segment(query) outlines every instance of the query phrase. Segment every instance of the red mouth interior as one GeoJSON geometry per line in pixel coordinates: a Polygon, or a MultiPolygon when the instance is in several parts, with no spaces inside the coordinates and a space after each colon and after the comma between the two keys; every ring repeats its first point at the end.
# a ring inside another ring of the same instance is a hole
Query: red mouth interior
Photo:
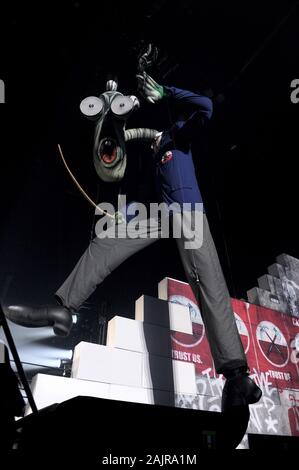
{"type": "Polygon", "coordinates": [[[117,148],[115,142],[108,138],[106,139],[105,139],[101,146],[100,153],[100,157],[103,161],[105,163],[110,164],[114,162],[116,160],[117,156],[117,148]]]}

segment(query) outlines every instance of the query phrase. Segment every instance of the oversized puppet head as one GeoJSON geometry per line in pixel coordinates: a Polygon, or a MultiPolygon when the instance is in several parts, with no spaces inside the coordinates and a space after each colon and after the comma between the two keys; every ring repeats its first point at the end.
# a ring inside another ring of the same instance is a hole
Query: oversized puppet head
{"type": "Polygon", "coordinates": [[[100,179],[106,182],[117,182],[123,179],[127,161],[126,142],[130,140],[147,140],[151,141],[155,136],[158,131],[150,129],[132,129],[126,130],[126,124],[127,120],[133,111],[139,108],[139,100],[134,96],[127,96],[117,91],[117,83],[110,79],[106,84],[106,91],[98,97],[92,96],[85,98],[80,105],[81,112],[88,118],[96,121],[93,154],[93,158],[96,171],[100,179]]]}

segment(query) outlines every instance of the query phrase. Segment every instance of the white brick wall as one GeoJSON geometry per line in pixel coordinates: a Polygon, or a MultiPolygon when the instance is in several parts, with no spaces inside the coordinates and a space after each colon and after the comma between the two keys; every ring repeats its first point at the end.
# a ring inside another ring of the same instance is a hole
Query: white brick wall
{"type": "Polygon", "coordinates": [[[142,296],[136,300],[135,307],[135,319],[146,323],[164,327],[173,331],[184,332],[182,333],[192,334],[192,324],[190,314],[188,307],[178,304],[165,301],[166,300],[157,299],[147,296],[142,296]]]}
{"type": "Polygon", "coordinates": [[[165,328],[118,316],[116,316],[108,322],[107,339],[107,346],[121,349],[143,353],[148,353],[158,355],[171,357],[171,338],[170,331],[165,328]]]}
{"type": "Polygon", "coordinates": [[[90,343],[82,342],[75,347],[72,371],[72,378],[116,384],[132,386],[137,387],[141,387],[142,368],[142,354],[137,352],[128,351],[90,343]]]}
{"type": "MultiPolygon", "coordinates": [[[[31,386],[32,392],[37,408],[40,409],[55,403],[60,403],[66,400],[68,400],[77,396],[89,396],[101,398],[109,398],[109,385],[105,383],[94,382],[58,376],[42,374],[38,374],[33,378],[31,386]]],[[[27,414],[31,412],[30,407],[28,407],[26,413],[27,414]]]]}

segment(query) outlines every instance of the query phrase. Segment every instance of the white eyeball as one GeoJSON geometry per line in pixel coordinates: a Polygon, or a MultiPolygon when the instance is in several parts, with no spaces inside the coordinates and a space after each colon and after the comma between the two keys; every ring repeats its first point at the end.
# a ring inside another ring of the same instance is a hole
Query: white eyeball
{"type": "Polygon", "coordinates": [[[116,116],[121,117],[126,117],[132,110],[134,106],[133,102],[129,96],[127,96],[117,95],[113,100],[111,104],[111,110],[116,116]]]}
{"type": "Polygon", "coordinates": [[[103,101],[99,98],[95,96],[89,96],[81,101],[80,105],[80,109],[83,114],[88,118],[92,120],[95,120],[99,118],[103,109],[103,101]]]}

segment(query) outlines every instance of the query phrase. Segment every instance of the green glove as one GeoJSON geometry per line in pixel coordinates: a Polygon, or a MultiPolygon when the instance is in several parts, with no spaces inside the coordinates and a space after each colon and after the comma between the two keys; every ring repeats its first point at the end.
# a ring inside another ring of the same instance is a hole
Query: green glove
{"type": "Polygon", "coordinates": [[[137,75],[138,84],[138,88],[143,97],[149,102],[153,104],[162,99],[165,93],[164,87],[160,85],[154,80],[145,72],[144,71],[142,75],[137,75]]]}

